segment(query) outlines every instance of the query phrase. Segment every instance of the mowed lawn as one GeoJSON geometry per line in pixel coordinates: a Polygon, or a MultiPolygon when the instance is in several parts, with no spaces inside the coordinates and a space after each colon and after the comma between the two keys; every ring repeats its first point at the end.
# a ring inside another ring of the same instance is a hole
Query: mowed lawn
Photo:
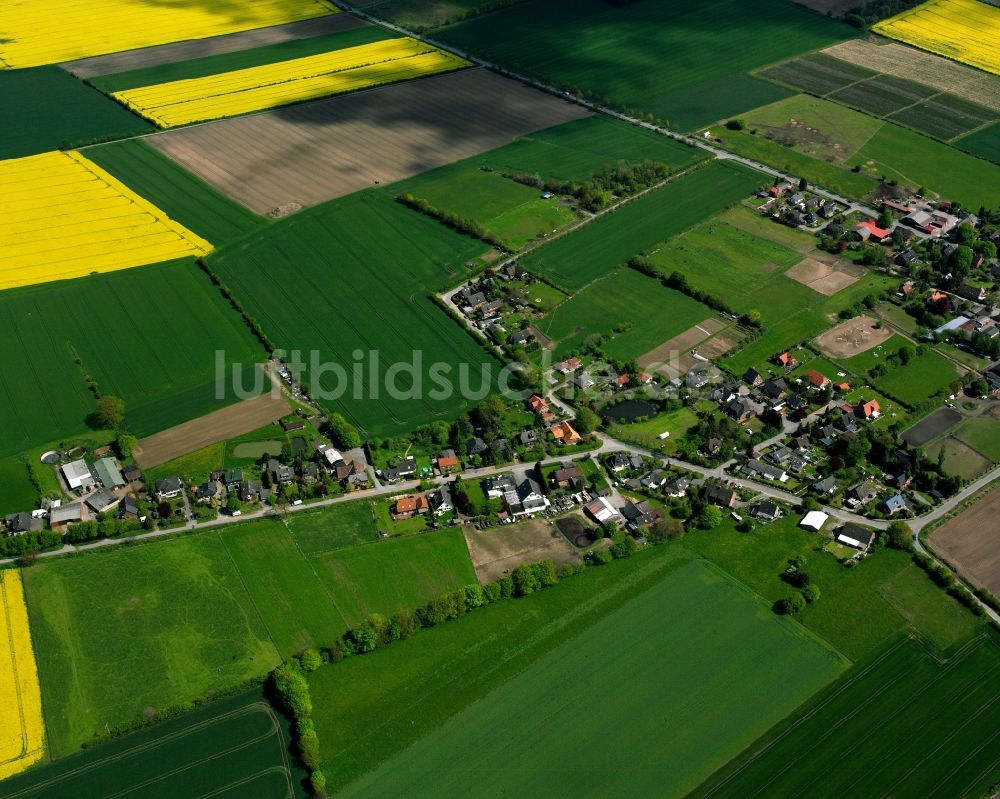
{"type": "Polygon", "coordinates": [[[589,224],[534,251],[522,260],[522,266],[529,271],[543,274],[562,287],[576,291],[625,263],[631,258],[666,238],[680,232],[759,189],[764,181],[762,174],[737,165],[715,161],[679,177],[589,224]]]}
{"type": "Polygon", "coordinates": [[[357,500],[289,514],[285,519],[285,523],[297,547],[307,554],[318,554],[342,548],[375,542],[377,538],[377,530],[371,505],[367,500],[357,500]]]}
{"type": "Polygon", "coordinates": [[[715,314],[713,310],[675,290],[664,286],[657,280],[630,268],[623,268],[589,285],[582,291],[555,308],[539,325],[543,333],[558,342],[555,352],[557,358],[581,347],[590,336],[615,333],[601,348],[610,357],[627,360],[638,357],[715,314]]]}
{"type": "Polygon", "coordinates": [[[989,633],[942,662],[916,639],[901,638],[857,665],[784,724],[780,725],[690,795],[697,798],[738,799],[754,796],[808,796],[817,799],[833,799],[846,796],[988,796],[988,786],[995,784],[997,761],[996,708],[1000,693],[996,676],[1000,668],[1000,646],[995,633],[989,633]]]}
{"type": "Polygon", "coordinates": [[[302,381],[309,394],[328,410],[342,412],[369,435],[399,434],[437,418],[451,419],[475,402],[459,392],[459,376],[464,369],[470,390],[481,389],[483,367],[496,376],[499,366],[472,336],[430,300],[430,295],[464,274],[464,263],[484,252],[485,246],[405,207],[379,191],[365,191],[295,214],[211,256],[207,263],[278,347],[302,352],[307,364],[315,356],[315,370],[308,369],[302,381]],[[432,365],[442,364],[453,391],[444,391],[429,377],[432,365]],[[350,382],[357,352],[363,356],[362,385],[350,382]],[[398,364],[415,366],[395,376],[387,370],[398,364]]]}
{"type": "Polygon", "coordinates": [[[0,160],[37,154],[95,140],[138,135],[153,130],[153,126],[82,81],[54,65],[18,70],[0,70],[0,105],[4,110],[3,134],[0,138],[0,160]]]}
{"type": "Polygon", "coordinates": [[[707,159],[708,153],[629,123],[601,115],[596,115],[541,130],[521,137],[510,144],[461,162],[502,172],[528,174],[558,181],[582,182],[599,172],[602,167],[615,165],[622,161],[630,163],[652,160],[676,169],[707,159]]]}
{"type": "Polygon", "coordinates": [[[904,366],[896,366],[889,369],[885,375],[876,379],[873,384],[878,389],[910,405],[915,405],[928,399],[959,378],[957,367],[951,362],[933,350],[929,350],[922,355],[916,355],[904,366]]]}
{"type": "Polygon", "coordinates": [[[49,748],[54,758],[68,754],[109,726],[133,719],[149,708],[162,711],[267,672],[281,659],[225,545],[215,533],[175,541],[127,547],[41,563],[24,572],[25,588],[38,667],[49,748]]]}
{"type": "Polygon", "coordinates": [[[993,419],[983,418],[968,419],[960,425],[954,432],[955,437],[972,447],[995,463],[1000,463],[1000,423],[993,419]]]}
{"type": "Polygon", "coordinates": [[[470,51],[592,97],[653,115],[686,130],[786,96],[787,90],[746,75],[745,71],[818,48],[853,35],[849,28],[802,7],[769,0],[748,4],[732,0],[713,0],[695,5],[660,2],[647,2],[619,5],[599,0],[545,0],[517,6],[442,29],[435,35],[470,51]]]}
{"type": "Polygon", "coordinates": [[[313,556],[314,566],[348,625],[358,624],[373,612],[388,616],[401,610],[412,610],[438,595],[477,582],[463,534],[458,528],[381,541],[376,543],[313,556]]]}
{"type": "MultiPolygon", "coordinates": [[[[237,568],[272,640],[281,655],[287,657],[308,648],[330,645],[347,629],[347,625],[318,575],[314,565],[299,549],[285,525],[281,521],[258,521],[224,530],[220,536],[237,568]]],[[[357,590],[363,592],[371,587],[362,583],[357,590]]]]}
{"type": "Polygon", "coordinates": [[[85,149],[87,157],[162,210],[170,217],[217,246],[246,233],[267,222],[241,205],[223,195],[178,164],[147,145],[142,139],[133,139],[85,149]]]}
{"type": "Polygon", "coordinates": [[[240,317],[191,259],[7,291],[0,295],[0,425],[0,455],[10,454],[86,430],[85,420],[95,403],[84,379],[89,373],[102,393],[120,396],[125,402],[127,427],[138,436],[147,435],[215,410],[235,400],[236,396],[216,397],[215,350],[224,350],[227,363],[247,366],[264,361],[264,352],[240,317]]]}
{"type": "MultiPolygon", "coordinates": [[[[29,511],[34,509],[39,498],[38,492],[30,480],[27,464],[21,457],[13,456],[0,459],[0,516],[23,511],[29,511]]],[[[44,468],[39,463],[39,469],[44,468]]]]}
{"type": "Polygon", "coordinates": [[[620,795],[680,797],[839,674],[848,661],[789,619],[776,616],[753,594],[702,560],[686,565],[556,649],[340,794],[347,797],[410,796],[595,796],[620,795]],[[498,746],[496,735],[500,729],[511,731],[498,746]]]}

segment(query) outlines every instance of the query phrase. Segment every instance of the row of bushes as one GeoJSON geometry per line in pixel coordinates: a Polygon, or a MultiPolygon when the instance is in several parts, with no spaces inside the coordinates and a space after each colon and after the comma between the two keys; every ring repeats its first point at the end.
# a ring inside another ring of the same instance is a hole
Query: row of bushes
{"type": "Polygon", "coordinates": [[[919,566],[924,569],[935,583],[946,590],[948,594],[967,607],[977,616],[982,616],[985,612],[972,593],[962,583],[955,579],[953,572],[945,566],[937,563],[932,557],[920,552],[914,552],[913,561],[919,566]]]}
{"type": "Polygon", "coordinates": [[[308,768],[311,790],[315,796],[325,797],[326,777],[319,767],[321,763],[321,753],[318,735],[311,717],[313,708],[310,690],[305,674],[314,670],[322,664],[322,656],[314,649],[308,649],[297,658],[293,658],[276,668],[271,674],[269,684],[274,699],[292,718],[294,743],[302,763],[308,768]]]}
{"type": "Polygon", "coordinates": [[[437,208],[424,198],[420,198],[408,193],[397,195],[396,200],[402,204],[439,221],[459,233],[476,238],[502,251],[509,251],[508,247],[495,235],[488,230],[485,226],[475,220],[457,213],[437,208]]]}
{"type": "Polygon", "coordinates": [[[198,259],[199,266],[208,276],[213,284],[217,286],[224,297],[243,318],[252,332],[268,353],[274,352],[276,348],[264,331],[257,320],[247,312],[240,302],[228,287],[214,271],[210,269],[204,259],[198,259]]]}
{"type": "Polygon", "coordinates": [[[112,518],[99,521],[91,520],[72,525],[67,528],[65,535],[65,539],[68,543],[75,544],[106,538],[114,537],[145,529],[144,524],[137,519],[121,520],[112,518]]]}

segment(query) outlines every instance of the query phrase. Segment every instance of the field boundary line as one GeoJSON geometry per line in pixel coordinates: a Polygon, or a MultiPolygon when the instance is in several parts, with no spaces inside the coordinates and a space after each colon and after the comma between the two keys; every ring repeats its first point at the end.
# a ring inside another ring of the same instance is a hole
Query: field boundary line
{"type": "MultiPolygon", "coordinates": [[[[279,517],[279,519],[293,546],[303,560],[313,573],[332,606],[339,616],[347,629],[352,628],[328,587],[326,583],[322,578],[317,570],[313,561],[312,553],[308,554],[303,551],[287,523],[287,514],[279,517]]],[[[340,548],[317,554],[324,555],[339,551],[345,548],[340,548]]],[[[366,542],[369,544],[379,542],[366,542]]],[[[362,547],[367,544],[361,544],[362,547]]]]}

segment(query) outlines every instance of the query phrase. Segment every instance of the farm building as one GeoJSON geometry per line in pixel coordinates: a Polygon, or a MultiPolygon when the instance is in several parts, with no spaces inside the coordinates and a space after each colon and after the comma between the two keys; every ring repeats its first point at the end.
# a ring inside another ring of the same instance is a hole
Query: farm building
{"type": "Polygon", "coordinates": [[[586,506],[587,513],[597,522],[601,524],[617,521],[621,518],[618,512],[606,497],[601,497],[586,506]]]}
{"type": "Polygon", "coordinates": [[[90,488],[96,485],[96,481],[88,465],[85,460],[81,459],[68,463],[61,467],[62,473],[67,485],[70,490],[78,490],[90,488]]]}
{"type": "Polygon", "coordinates": [[[105,457],[98,460],[93,464],[92,471],[98,482],[106,489],[112,489],[123,486],[126,482],[120,470],[116,461],[110,457],[105,457]]]}
{"type": "Polygon", "coordinates": [[[51,528],[55,529],[70,524],[77,523],[83,520],[84,510],[82,503],[74,503],[74,504],[52,508],[49,517],[49,523],[51,528]]]}
{"type": "Polygon", "coordinates": [[[828,514],[820,511],[809,511],[801,521],[799,526],[805,529],[818,533],[829,518],[828,514]]]}
{"type": "Polygon", "coordinates": [[[847,523],[840,527],[835,536],[836,541],[847,546],[863,551],[867,551],[875,539],[875,533],[851,523],[847,523]]]}

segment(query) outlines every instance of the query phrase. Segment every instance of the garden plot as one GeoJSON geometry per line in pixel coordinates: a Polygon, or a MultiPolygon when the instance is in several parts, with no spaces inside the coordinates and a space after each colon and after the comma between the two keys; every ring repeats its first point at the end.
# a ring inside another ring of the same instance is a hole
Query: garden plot
{"type": "Polygon", "coordinates": [[[831,296],[857,282],[866,270],[849,263],[840,261],[836,259],[824,259],[817,256],[803,260],[785,272],[785,276],[802,284],[825,296],[831,296]]]}
{"type": "Polygon", "coordinates": [[[261,214],[286,204],[311,205],[381,183],[389,183],[507,144],[520,135],[589,115],[585,110],[482,69],[472,69],[340,97],[328,98],[276,111],[169,132],[152,138],[150,143],[222,191],[261,214]]]}

